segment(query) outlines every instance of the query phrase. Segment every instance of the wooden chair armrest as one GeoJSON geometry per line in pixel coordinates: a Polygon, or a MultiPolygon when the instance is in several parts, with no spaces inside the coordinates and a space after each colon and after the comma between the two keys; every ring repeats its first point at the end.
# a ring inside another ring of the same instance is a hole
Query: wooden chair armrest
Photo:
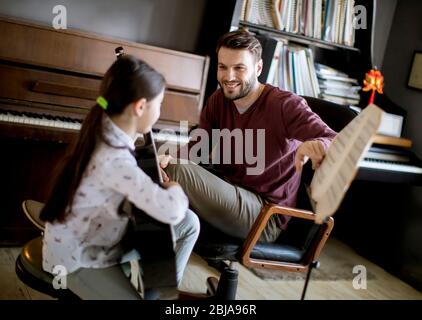
{"type": "MultiPolygon", "coordinates": [[[[266,204],[261,210],[250,231],[243,245],[241,258],[242,264],[247,265],[251,265],[250,258],[250,254],[259,239],[271,216],[275,214],[281,214],[308,220],[315,220],[315,214],[311,211],[299,209],[284,207],[273,204],[266,204]]],[[[331,217],[326,221],[327,227],[326,233],[322,243],[317,249],[315,256],[319,256],[319,252],[320,252],[333,227],[334,223],[334,219],[331,217]]]]}

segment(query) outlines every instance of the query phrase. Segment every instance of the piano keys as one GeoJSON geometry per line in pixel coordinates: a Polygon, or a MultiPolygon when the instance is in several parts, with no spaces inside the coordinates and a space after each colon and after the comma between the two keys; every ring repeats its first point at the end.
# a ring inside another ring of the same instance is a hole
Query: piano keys
{"type": "Polygon", "coordinates": [[[360,168],[367,168],[391,171],[404,172],[419,174],[422,174],[422,167],[415,165],[413,165],[414,161],[412,161],[413,156],[408,155],[404,152],[395,152],[392,150],[377,148],[372,148],[367,153],[364,158],[359,164],[360,168]]]}
{"type": "Polygon", "coordinates": [[[359,180],[375,181],[393,183],[397,183],[418,185],[422,185],[422,161],[416,157],[416,155],[406,149],[390,148],[385,146],[381,147],[371,147],[359,164],[359,170],[356,179],[359,180]]]}
{"type": "Polygon", "coordinates": [[[69,129],[78,131],[81,127],[81,120],[77,119],[73,119],[70,117],[59,116],[55,116],[45,113],[38,114],[31,112],[20,112],[8,110],[0,110],[0,122],[31,125],[36,126],[45,127],[49,127],[65,129],[69,129]]]}
{"type": "MultiPolygon", "coordinates": [[[[23,125],[41,130],[48,129],[67,129],[71,134],[76,135],[82,126],[82,120],[77,118],[73,118],[70,116],[57,116],[45,112],[37,113],[29,111],[16,111],[4,109],[0,109],[0,126],[4,126],[5,124],[14,125],[23,125]]],[[[163,143],[167,142],[172,144],[183,145],[189,142],[189,137],[180,134],[177,130],[171,129],[167,126],[161,129],[157,128],[153,128],[153,134],[154,140],[158,143],[163,143]]],[[[49,140],[53,140],[52,136],[49,140]]],[[[62,140],[59,142],[66,142],[62,140]]],[[[32,134],[30,138],[33,138],[32,134]]]]}

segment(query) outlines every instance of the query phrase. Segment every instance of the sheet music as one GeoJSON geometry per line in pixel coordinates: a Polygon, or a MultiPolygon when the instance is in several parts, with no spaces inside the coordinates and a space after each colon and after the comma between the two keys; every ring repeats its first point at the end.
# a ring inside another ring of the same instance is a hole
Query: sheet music
{"type": "Polygon", "coordinates": [[[370,147],[372,138],[376,133],[380,125],[383,111],[375,105],[371,105],[366,108],[336,136],[327,151],[326,156],[319,168],[315,171],[313,179],[310,186],[311,197],[315,205],[314,210],[316,214],[316,222],[321,223],[325,218],[334,214],[340,204],[358,169],[358,163],[369,148],[370,147]]]}

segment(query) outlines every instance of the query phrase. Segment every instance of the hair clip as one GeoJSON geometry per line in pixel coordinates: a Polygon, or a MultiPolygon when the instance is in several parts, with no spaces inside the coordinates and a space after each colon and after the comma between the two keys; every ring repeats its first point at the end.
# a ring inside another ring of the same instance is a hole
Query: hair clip
{"type": "Polygon", "coordinates": [[[107,110],[108,103],[106,99],[104,97],[100,96],[99,96],[96,101],[99,106],[105,110],[107,110]]]}

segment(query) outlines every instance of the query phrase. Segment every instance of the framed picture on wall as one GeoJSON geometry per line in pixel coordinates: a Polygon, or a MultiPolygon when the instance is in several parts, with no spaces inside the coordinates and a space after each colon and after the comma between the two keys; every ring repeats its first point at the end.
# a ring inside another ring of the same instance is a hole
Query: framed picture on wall
{"type": "Polygon", "coordinates": [[[416,89],[422,90],[422,51],[415,51],[413,57],[413,59],[410,70],[408,82],[408,87],[416,89]]]}

